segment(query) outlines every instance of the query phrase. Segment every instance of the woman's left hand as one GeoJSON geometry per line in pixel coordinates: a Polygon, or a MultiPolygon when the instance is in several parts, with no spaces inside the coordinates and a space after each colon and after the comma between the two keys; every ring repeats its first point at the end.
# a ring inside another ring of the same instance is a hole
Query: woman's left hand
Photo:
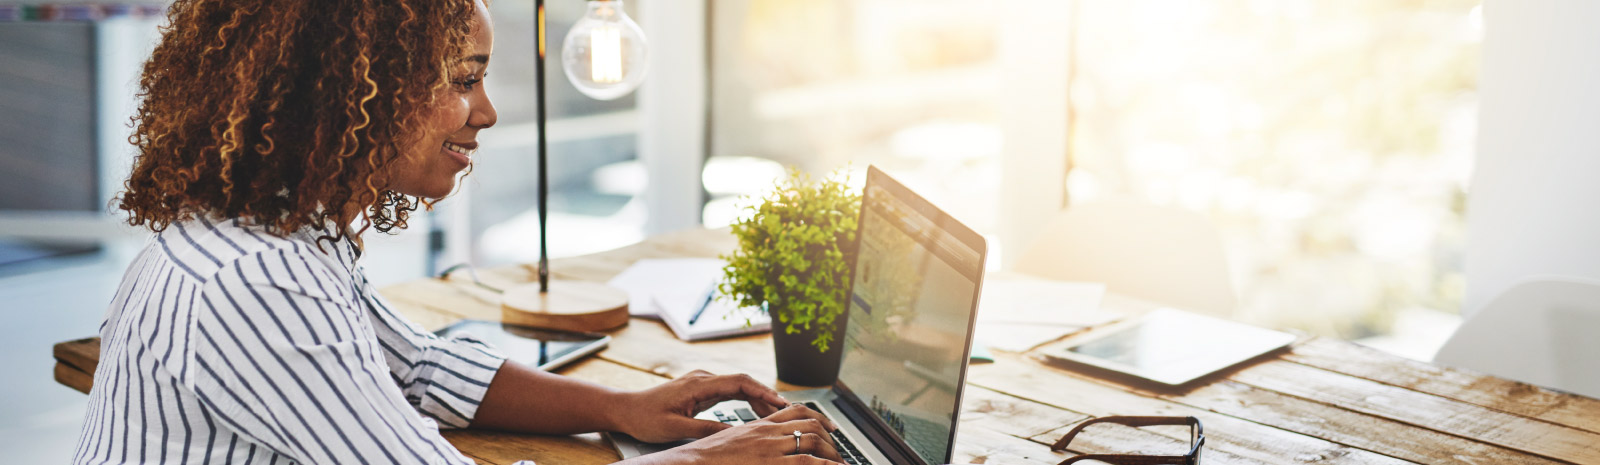
{"type": "Polygon", "coordinates": [[[656,443],[706,437],[731,426],[720,422],[696,419],[694,416],[723,401],[740,400],[747,401],[758,416],[765,417],[785,408],[789,403],[774,390],[743,374],[717,376],[701,370],[696,370],[679,378],[653,388],[626,394],[613,411],[619,430],[642,441],[656,443]]]}

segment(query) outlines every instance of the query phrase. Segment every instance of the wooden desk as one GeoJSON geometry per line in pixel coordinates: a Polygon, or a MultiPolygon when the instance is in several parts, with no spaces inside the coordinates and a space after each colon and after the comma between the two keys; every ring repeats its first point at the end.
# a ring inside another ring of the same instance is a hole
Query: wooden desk
{"type": "MultiPolygon", "coordinates": [[[[1072,454],[1050,452],[1047,447],[1071,425],[1086,418],[1108,415],[1192,415],[1202,419],[1207,437],[1205,464],[1342,464],[1460,463],[1465,464],[1600,464],[1600,401],[1488,376],[1407,360],[1341,341],[1313,338],[1299,342],[1284,354],[1185,392],[1161,392],[1128,386],[1040,363],[1028,354],[997,354],[996,362],[971,367],[956,448],[957,463],[1053,464],[1072,454]]],[[[615,334],[610,349],[560,371],[564,374],[624,388],[646,388],[697,368],[719,373],[746,372],[760,380],[776,381],[768,335],[689,344],[678,340],[659,322],[636,319],[615,334]]],[[[466,454],[485,464],[507,464],[529,458],[544,464],[601,464],[617,458],[599,434],[558,437],[475,431],[453,431],[444,435],[466,454]]],[[[605,281],[642,257],[712,257],[735,246],[724,231],[693,231],[662,236],[614,251],[554,261],[551,268],[560,278],[605,281]]],[[[464,318],[499,319],[496,295],[461,282],[423,279],[388,287],[382,291],[412,319],[432,329],[464,318]]],[[[1075,441],[1076,452],[1179,451],[1187,444],[1186,428],[1136,430],[1117,427],[1093,427],[1075,441]]],[[[89,339],[58,344],[56,379],[87,393],[98,353],[98,340],[89,339]]],[[[485,282],[498,286],[530,281],[535,276],[522,266],[480,271],[485,282]]],[[[1137,313],[1147,308],[1133,300],[1107,296],[1106,307],[1137,313]]]]}

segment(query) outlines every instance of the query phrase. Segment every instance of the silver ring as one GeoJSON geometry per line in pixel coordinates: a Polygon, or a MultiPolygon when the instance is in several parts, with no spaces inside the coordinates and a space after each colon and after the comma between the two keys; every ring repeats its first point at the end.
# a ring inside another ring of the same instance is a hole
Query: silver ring
{"type": "Polygon", "coordinates": [[[793,431],[793,435],[795,439],[795,448],[794,455],[800,454],[800,445],[802,436],[802,432],[798,430],[793,431]]]}

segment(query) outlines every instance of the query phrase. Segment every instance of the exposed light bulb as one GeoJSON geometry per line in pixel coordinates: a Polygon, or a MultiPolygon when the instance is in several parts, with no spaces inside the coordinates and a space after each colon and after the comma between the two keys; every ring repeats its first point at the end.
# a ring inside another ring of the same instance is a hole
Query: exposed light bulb
{"type": "Polygon", "coordinates": [[[622,0],[590,0],[587,4],[587,12],[569,31],[564,40],[562,55],[564,73],[575,87],[589,97],[601,100],[612,100],[632,92],[642,83],[647,70],[647,41],[640,27],[623,12],[622,0]]]}

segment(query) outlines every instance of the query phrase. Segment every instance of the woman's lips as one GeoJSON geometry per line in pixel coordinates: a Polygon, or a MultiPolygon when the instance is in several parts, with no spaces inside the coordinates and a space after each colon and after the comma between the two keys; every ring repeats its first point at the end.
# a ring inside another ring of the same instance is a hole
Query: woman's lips
{"type": "Polygon", "coordinates": [[[445,152],[457,160],[464,166],[469,165],[471,160],[471,155],[475,152],[478,145],[476,142],[469,142],[459,143],[447,141],[441,145],[445,152]]]}

